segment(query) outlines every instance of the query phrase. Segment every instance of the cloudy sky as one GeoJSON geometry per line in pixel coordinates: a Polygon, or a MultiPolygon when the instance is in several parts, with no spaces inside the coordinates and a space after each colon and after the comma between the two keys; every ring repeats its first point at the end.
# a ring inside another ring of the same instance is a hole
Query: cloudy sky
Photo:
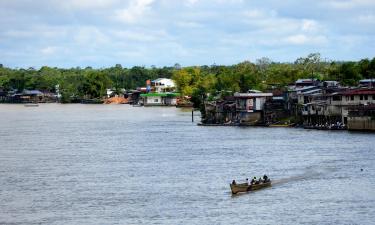
{"type": "Polygon", "coordinates": [[[111,66],[119,63],[125,66],[144,65],[169,66],[179,63],[184,66],[192,65],[233,64],[246,60],[254,61],[258,58],[267,57],[275,61],[293,61],[297,58],[313,52],[320,52],[323,58],[334,60],[356,60],[367,57],[371,58],[375,56],[375,0],[202,0],[20,0],[0,0],[0,63],[10,67],[39,67],[45,65],[62,67],[91,66],[97,68],[111,66]]]}

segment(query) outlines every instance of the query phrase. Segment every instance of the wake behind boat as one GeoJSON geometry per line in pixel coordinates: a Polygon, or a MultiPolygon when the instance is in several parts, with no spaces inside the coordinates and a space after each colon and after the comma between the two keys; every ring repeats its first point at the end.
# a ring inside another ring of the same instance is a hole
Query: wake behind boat
{"type": "Polygon", "coordinates": [[[27,103],[23,105],[26,107],[37,107],[40,105],[37,103],[27,103]]]}
{"type": "Polygon", "coordinates": [[[257,181],[254,180],[254,178],[251,182],[241,183],[237,184],[234,179],[233,181],[230,185],[230,186],[232,193],[232,194],[236,194],[240,192],[248,192],[258,190],[263,188],[270,187],[272,183],[270,179],[266,176],[263,177],[266,179],[260,179],[257,181]]]}

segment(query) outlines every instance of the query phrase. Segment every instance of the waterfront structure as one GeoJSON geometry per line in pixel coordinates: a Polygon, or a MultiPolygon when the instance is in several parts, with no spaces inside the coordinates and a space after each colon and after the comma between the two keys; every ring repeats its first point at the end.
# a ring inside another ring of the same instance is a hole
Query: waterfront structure
{"type": "Polygon", "coordinates": [[[234,96],[236,104],[237,119],[240,124],[247,125],[251,125],[260,123],[264,123],[264,106],[267,100],[272,99],[273,93],[264,93],[257,91],[253,91],[249,93],[235,93],[234,96]]]}
{"type": "Polygon", "coordinates": [[[311,86],[318,86],[320,83],[320,81],[316,79],[298,79],[295,83],[295,87],[299,88],[311,86]]]}
{"type": "Polygon", "coordinates": [[[264,93],[252,90],[247,93],[235,93],[234,96],[229,96],[224,98],[220,100],[212,101],[205,102],[205,117],[203,122],[207,124],[215,124],[238,125],[251,125],[264,124],[264,109],[266,101],[272,99],[273,93],[264,93]]]}
{"type": "Polygon", "coordinates": [[[364,79],[359,81],[359,86],[364,87],[374,88],[375,86],[375,79],[364,79]]]}
{"type": "Polygon", "coordinates": [[[342,93],[342,102],[343,106],[342,111],[342,116],[344,121],[347,125],[349,130],[375,130],[375,88],[359,88],[355,89],[352,89],[342,93]]]}
{"type": "Polygon", "coordinates": [[[300,93],[303,101],[300,113],[303,119],[304,126],[310,128],[328,128],[340,126],[341,127],[346,127],[350,130],[355,129],[363,129],[370,130],[375,129],[374,123],[375,117],[373,117],[373,105],[375,105],[375,89],[363,87],[356,88],[330,87],[321,87],[319,91],[300,93]]]}
{"type": "Polygon", "coordinates": [[[176,106],[177,104],[177,97],[181,94],[177,93],[149,93],[145,94],[140,94],[141,100],[141,104],[145,106],[176,106]]]}
{"type": "Polygon", "coordinates": [[[262,93],[258,91],[250,91],[247,93],[235,93],[233,96],[218,100],[205,103],[204,123],[242,125],[265,125],[280,124],[280,121],[290,121],[292,119],[306,128],[329,129],[369,130],[375,130],[375,89],[368,80],[364,80],[360,86],[355,88],[341,87],[337,81],[328,81],[320,82],[316,80],[306,79],[300,79],[293,85],[289,85],[283,94],[278,91],[274,93],[262,93]]]}
{"type": "Polygon", "coordinates": [[[5,90],[0,91],[0,102],[9,103],[39,103],[56,102],[57,100],[57,96],[55,93],[47,92],[48,91],[43,92],[38,90],[28,90],[26,89],[22,91],[15,90],[7,91],[8,92],[4,91],[5,90]]]}
{"type": "Polygon", "coordinates": [[[177,98],[178,98],[180,94],[174,92],[176,87],[174,81],[170,79],[164,78],[159,78],[152,81],[148,80],[146,82],[146,87],[142,88],[139,88],[139,93],[140,91],[139,97],[140,97],[139,101],[137,101],[138,104],[146,106],[176,106],[177,104],[177,98]]]}
{"type": "Polygon", "coordinates": [[[174,81],[171,79],[163,78],[159,78],[152,81],[151,82],[151,90],[152,88],[154,92],[159,93],[163,93],[176,91],[175,90],[176,87],[174,81]]]}
{"type": "Polygon", "coordinates": [[[1,88],[0,89],[0,102],[5,102],[7,98],[7,94],[9,94],[1,88]]]}

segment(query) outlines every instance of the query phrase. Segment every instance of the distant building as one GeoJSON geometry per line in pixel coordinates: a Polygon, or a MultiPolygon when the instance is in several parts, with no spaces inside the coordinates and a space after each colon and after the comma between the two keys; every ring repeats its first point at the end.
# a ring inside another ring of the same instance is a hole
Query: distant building
{"type": "Polygon", "coordinates": [[[177,104],[177,99],[180,95],[181,94],[177,93],[174,92],[176,88],[173,80],[165,78],[159,78],[152,81],[148,80],[146,82],[146,87],[138,88],[139,94],[140,92],[139,98],[140,96],[139,101],[136,102],[140,104],[140,105],[149,106],[176,106],[177,104]]]}
{"type": "MultiPolygon", "coordinates": [[[[356,89],[352,89],[342,93],[343,97],[342,98],[342,106],[343,104],[342,114],[343,120],[345,124],[348,124],[348,129],[354,126],[357,127],[359,126],[357,122],[364,119],[357,118],[362,114],[353,114],[354,111],[358,111],[360,110],[364,111],[368,108],[369,110],[372,109],[375,104],[375,88],[358,88],[356,89]]],[[[375,121],[375,117],[366,116],[366,121],[372,125],[370,127],[375,130],[375,121]],[[370,121],[374,122],[374,123],[370,123],[370,121]]],[[[363,129],[368,129],[367,127],[363,129]]]]}
{"type": "Polygon", "coordinates": [[[271,93],[262,93],[258,92],[256,93],[236,93],[235,92],[234,97],[236,100],[236,107],[237,111],[252,112],[260,111],[264,109],[264,105],[267,99],[268,98],[272,98],[273,94],[271,93]]]}
{"type": "Polygon", "coordinates": [[[323,87],[330,88],[335,87],[339,87],[340,85],[341,84],[337,81],[323,81],[322,83],[323,87]]]}
{"type": "Polygon", "coordinates": [[[142,97],[141,104],[143,104],[145,106],[173,106],[177,105],[177,97],[181,94],[177,93],[149,93],[145,94],[140,94],[141,99],[142,97]]]}
{"type": "Polygon", "coordinates": [[[299,79],[295,82],[295,86],[298,87],[314,86],[318,86],[320,82],[316,79],[299,79]]]}
{"type": "Polygon", "coordinates": [[[364,87],[375,88],[375,79],[363,79],[365,80],[360,80],[359,82],[359,86],[364,87]]]}
{"type": "Polygon", "coordinates": [[[237,120],[240,124],[253,125],[251,124],[263,123],[264,121],[264,107],[267,100],[268,99],[272,99],[273,93],[268,93],[255,92],[251,93],[235,93],[234,96],[236,104],[237,120]]]}
{"type": "Polygon", "coordinates": [[[175,91],[175,84],[173,80],[165,78],[159,78],[157,79],[152,81],[151,84],[151,89],[155,90],[154,91],[154,92],[159,93],[171,92],[175,91]]]}

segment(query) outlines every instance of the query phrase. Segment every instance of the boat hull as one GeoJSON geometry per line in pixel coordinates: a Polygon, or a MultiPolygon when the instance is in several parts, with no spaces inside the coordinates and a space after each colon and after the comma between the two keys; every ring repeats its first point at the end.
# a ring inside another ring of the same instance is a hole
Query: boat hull
{"type": "Polygon", "coordinates": [[[257,184],[248,185],[247,183],[237,184],[230,184],[230,189],[231,187],[232,194],[236,194],[240,192],[246,192],[258,190],[263,188],[270,187],[271,185],[271,181],[269,181],[269,182],[257,184]]]}

